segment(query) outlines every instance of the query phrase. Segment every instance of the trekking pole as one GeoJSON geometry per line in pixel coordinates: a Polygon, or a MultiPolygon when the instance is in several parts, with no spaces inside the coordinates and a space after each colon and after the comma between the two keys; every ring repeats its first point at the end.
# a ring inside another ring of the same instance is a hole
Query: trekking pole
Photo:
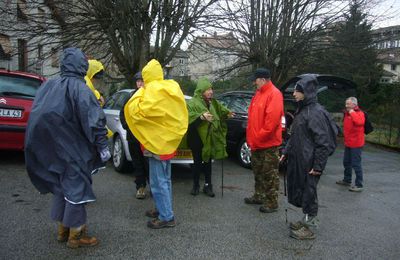
{"type": "MultiPolygon", "coordinates": [[[[286,179],[286,170],[283,171],[284,185],[284,195],[286,198],[287,194],[286,179]]],[[[287,225],[288,222],[288,216],[287,214],[288,210],[286,205],[285,212],[285,219],[287,225]]]]}
{"type": "Polygon", "coordinates": [[[224,184],[224,169],[223,165],[224,165],[223,163],[224,159],[222,159],[221,162],[221,179],[222,177],[221,184],[222,182],[221,188],[222,196],[223,198],[224,184]]]}

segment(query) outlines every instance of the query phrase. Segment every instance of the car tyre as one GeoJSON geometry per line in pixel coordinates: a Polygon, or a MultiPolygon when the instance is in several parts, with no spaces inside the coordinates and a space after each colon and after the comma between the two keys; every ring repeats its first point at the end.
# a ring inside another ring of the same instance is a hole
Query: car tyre
{"type": "Polygon", "coordinates": [[[250,148],[247,143],[245,138],[244,138],[239,142],[237,150],[237,157],[240,164],[242,166],[246,168],[251,168],[251,152],[250,148]]]}
{"type": "Polygon", "coordinates": [[[114,138],[112,150],[113,151],[112,155],[112,159],[113,165],[116,171],[122,173],[126,172],[132,169],[132,167],[131,163],[127,160],[122,140],[119,134],[114,138]]]}

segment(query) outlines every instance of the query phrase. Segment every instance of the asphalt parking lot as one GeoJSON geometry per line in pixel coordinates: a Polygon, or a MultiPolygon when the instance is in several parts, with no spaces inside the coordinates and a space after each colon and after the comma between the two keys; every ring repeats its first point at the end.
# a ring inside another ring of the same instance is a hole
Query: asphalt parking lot
{"type": "Polygon", "coordinates": [[[177,223],[175,228],[159,230],[152,230],[146,227],[146,219],[144,212],[152,207],[152,199],[140,200],[134,199],[135,191],[132,175],[116,173],[111,166],[101,173],[94,176],[94,189],[98,200],[88,206],[88,229],[101,241],[98,246],[90,248],[69,249],[62,243],[56,242],[56,226],[49,218],[51,195],[39,195],[31,184],[26,173],[22,153],[0,152],[0,163],[0,259],[63,259],[67,258],[84,259],[293,259],[301,258],[312,259],[400,259],[400,242],[399,238],[400,226],[400,154],[368,146],[364,150],[363,158],[365,189],[362,193],[350,193],[345,187],[337,186],[334,182],[342,177],[342,168],[341,161],[343,150],[340,146],[328,162],[327,170],[322,177],[319,186],[320,209],[319,214],[321,226],[316,230],[317,238],[313,241],[297,241],[289,237],[288,221],[296,221],[302,217],[301,210],[288,205],[281,189],[279,212],[270,214],[259,213],[258,207],[244,204],[242,199],[252,193],[254,183],[252,172],[241,167],[232,159],[224,159],[224,197],[221,196],[221,161],[215,162],[213,168],[213,179],[217,197],[209,198],[202,194],[196,197],[190,196],[191,182],[190,168],[186,166],[173,167],[173,183],[174,207],[177,223]]]}

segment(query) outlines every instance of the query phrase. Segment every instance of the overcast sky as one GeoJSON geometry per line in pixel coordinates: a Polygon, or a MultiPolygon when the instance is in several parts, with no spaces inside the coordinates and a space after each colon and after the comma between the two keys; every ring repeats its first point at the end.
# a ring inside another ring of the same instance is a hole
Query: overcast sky
{"type": "Polygon", "coordinates": [[[375,21],[373,24],[374,24],[374,28],[378,28],[397,25],[400,25],[400,0],[381,0],[379,4],[375,7],[371,9],[371,13],[374,17],[375,21]]]}

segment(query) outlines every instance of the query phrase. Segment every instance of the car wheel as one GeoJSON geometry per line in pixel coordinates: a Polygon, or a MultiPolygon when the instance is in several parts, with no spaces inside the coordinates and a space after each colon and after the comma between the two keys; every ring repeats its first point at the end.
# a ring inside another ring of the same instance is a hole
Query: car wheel
{"type": "Polygon", "coordinates": [[[247,143],[245,138],[243,138],[239,143],[237,151],[237,157],[239,161],[240,165],[246,168],[251,168],[251,152],[250,148],[247,143]]]}
{"type": "Polygon", "coordinates": [[[113,159],[113,165],[116,171],[121,173],[126,172],[130,169],[131,166],[129,161],[126,158],[125,151],[123,145],[122,138],[118,135],[114,137],[113,148],[113,155],[112,153],[113,159]]]}

